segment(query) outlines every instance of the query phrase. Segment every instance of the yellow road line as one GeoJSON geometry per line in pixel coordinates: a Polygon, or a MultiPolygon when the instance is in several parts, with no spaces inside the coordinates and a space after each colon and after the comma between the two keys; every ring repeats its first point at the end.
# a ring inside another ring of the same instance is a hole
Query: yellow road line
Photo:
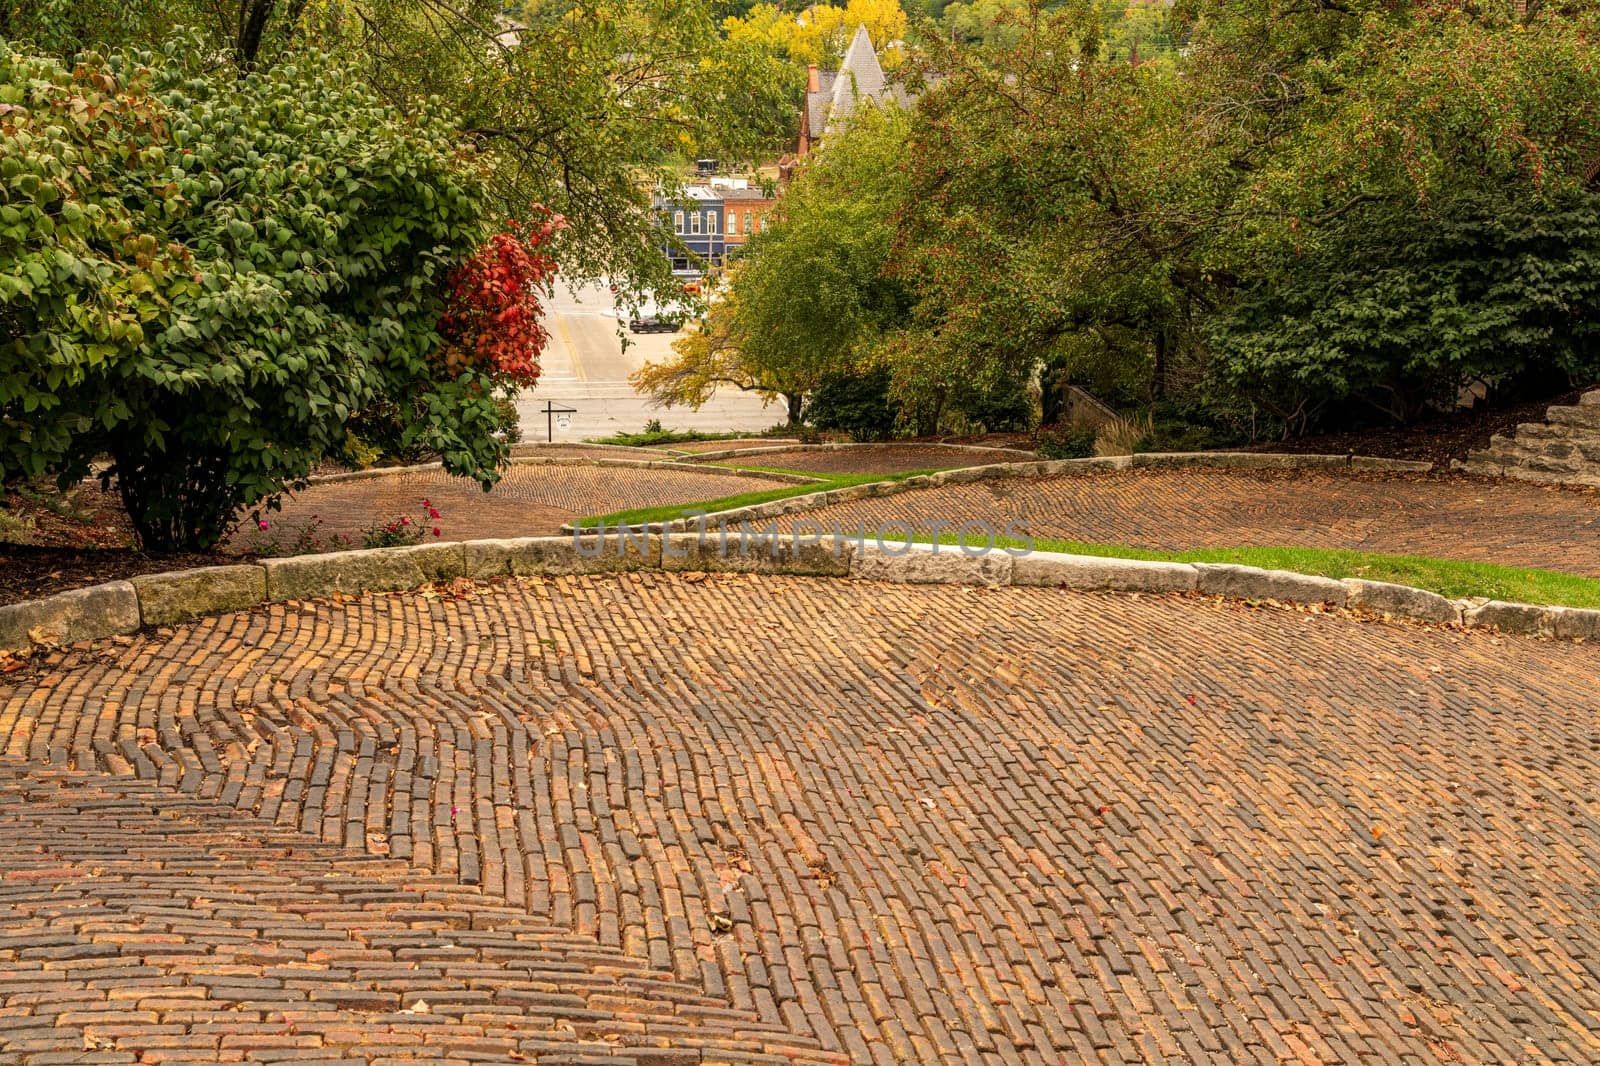
{"type": "Polygon", "coordinates": [[[569,358],[575,377],[580,381],[588,381],[585,373],[578,353],[578,349],[566,324],[566,317],[558,312],[554,316],[556,328],[568,350],[569,358]]]}

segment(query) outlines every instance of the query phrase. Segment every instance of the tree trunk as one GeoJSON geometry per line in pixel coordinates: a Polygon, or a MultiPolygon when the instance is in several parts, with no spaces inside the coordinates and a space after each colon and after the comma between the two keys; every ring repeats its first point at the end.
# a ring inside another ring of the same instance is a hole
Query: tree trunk
{"type": "Polygon", "coordinates": [[[254,69],[275,4],[275,0],[243,0],[239,30],[235,43],[236,63],[242,71],[248,72],[254,69]]]}
{"type": "Polygon", "coordinates": [[[802,420],[804,401],[804,393],[783,393],[787,414],[787,427],[796,428],[800,426],[802,420]]]}
{"type": "Polygon", "coordinates": [[[1163,326],[1155,335],[1153,395],[1156,400],[1164,399],[1166,394],[1168,354],[1168,340],[1166,328],[1163,326]]]}

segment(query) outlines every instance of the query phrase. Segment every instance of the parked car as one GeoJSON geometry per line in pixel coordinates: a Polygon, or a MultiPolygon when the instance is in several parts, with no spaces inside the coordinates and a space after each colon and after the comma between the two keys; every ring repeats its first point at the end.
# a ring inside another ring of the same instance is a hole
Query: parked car
{"type": "Polygon", "coordinates": [[[629,324],[630,331],[634,333],[677,332],[680,328],[681,323],[675,318],[664,316],[657,313],[645,312],[632,319],[629,324]]]}

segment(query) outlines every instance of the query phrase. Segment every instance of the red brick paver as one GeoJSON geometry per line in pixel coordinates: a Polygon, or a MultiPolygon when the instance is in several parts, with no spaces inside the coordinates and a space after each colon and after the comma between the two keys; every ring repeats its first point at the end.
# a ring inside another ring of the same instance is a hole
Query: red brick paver
{"type": "Polygon", "coordinates": [[[1037,479],[1012,478],[951,485],[844,503],[785,517],[784,528],[805,522],[852,531],[905,523],[926,534],[936,520],[952,530],[966,521],[990,522],[998,529],[1012,523],[1032,536],[1165,550],[1252,546],[1334,548],[1496,563],[1600,576],[1600,493],[1508,481],[1296,472],[1246,472],[1211,470],[1143,470],[1037,479]]]}
{"type": "Polygon", "coordinates": [[[798,438],[772,438],[762,437],[734,439],[680,442],[658,446],[675,452],[700,453],[739,449],[779,447],[788,444],[799,444],[798,438]]]}
{"type": "Polygon", "coordinates": [[[133,778],[31,768],[0,759],[0,789],[9,810],[0,858],[0,1060],[42,1062],[294,1061],[361,1055],[371,1060],[444,1059],[673,1066],[686,1062],[745,1060],[754,1049],[812,1063],[838,1060],[681,982],[671,981],[643,961],[603,947],[446,876],[341,846],[133,778]]]}
{"type": "Polygon", "coordinates": [[[648,461],[673,459],[673,453],[665,449],[561,443],[540,442],[521,442],[512,448],[512,456],[605,459],[636,459],[648,461]]]}
{"type": "MultiPolygon", "coordinates": [[[[937,444],[904,445],[886,444],[822,450],[789,450],[756,454],[738,460],[740,464],[811,473],[900,473],[918,470],[938,470],[1015,462],[1020,460],[1015,453],[937,444]]],[[[727,465],[735,460],[713,460],[717,464],[727,465]]]]}
{"type": "MultiPolygon", "coordinates": [[[[476,482],[452,476],[437,469],[416,469],[401,473],[315,484],[285,501],[280,515],[267,514],[268,525],[291,530],[319,516],[325,536],[349,534],[359,548],[361,530],[407,514],[414,522],[425,518],[420,501],[426,497],[443,515],[437,523],[444,540],[552,535],[575,518],[621,510],[701,501],[785,487],[783,482],[709,469],[705,471],[582,464],[527,464],[510,465],[492,491],[486,494],[476,482]]],[[[247,548],[259,537],[248,520],[232,540],[235,547],[247,548]]]]}
{"type": "Polygon", "coordinates": [[[781,1061],[814,1045],[855,1062],[1593,1061],[1600,1056],[1600,903],[1593,890],[1600,811],[1593,799],[1600,662],[1591,648],[1187,599],[731,577],[636,574],[276,606],[55,659],[0,694],[0,797],[16,828],[0,844],[0,1060],[40,1051],[101,1055],[218,1054],[219,1010],[243,1010],[246,1034],[307,1038],[306,1055],[359,1054],[367,1034],[417,1053],[511,1061],[564,1019],[577,1038],[627,1045],[662,1035],[683,1058],[592,1061],[781,1061]],[[427,1018],[399,1014],[415,995],[431,1004],[427,1018]],[[698,1012],[695,1031],[670,1027],[684,1011],[698,1012]],[[584,1003],[540,999],[574,986],[584,1003]]]}

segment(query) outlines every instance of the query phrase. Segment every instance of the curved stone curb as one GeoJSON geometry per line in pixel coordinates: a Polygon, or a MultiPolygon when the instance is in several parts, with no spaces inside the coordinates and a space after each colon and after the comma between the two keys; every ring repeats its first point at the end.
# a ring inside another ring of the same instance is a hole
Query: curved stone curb
{"type": "Polygon", "coordinates": [[[101,639],[215,614],[244,610],[271,602],[410,590],[451,579],[577,575],[639,570],[776,574],[924,584],[1195,594],[1261,601],[1342,607],[1383,618],[1502,631],[1561,640],[1600,640],[1600,610],[1486,601],[1453,600],[1413,587],[1356,579],[1343,580],[1231,564],[1193,564],[1052,553],[968,552],[951,545],[915,544],[882,545],[810,535],[788,535],[759,539],[754,550],[715,534],[639,534],[626,537],[550,537],[471,541],[340,552],[149,575],[65,592],[47,598],[0,607],[0,650],[18,650],[101,639]]]}
{"type": "MultiPolygon", "coordinates": [[[[664,533],[694,530],[724,524],[759,521],[852,500],[889,495],[945,485],[1016,477],[1039,478],[1098,471],[1151,468],[1288,469],[1341,470],[1424,473],[1432,469],[1431,463],[1341,455],[1296,455],[1292,454],[1203,452],[1199,453],[1143,453],[1136,455],[994,464],[962,468],[793,496],[780,500],[708,514],[702,517],[643,524],[649,532],[664,533]]],[[[577,528],[594,529],[566,523],[560,528],[563,534],[572,534],[577,528]]]]}
{"type": "Polygon", "coordinates": [[[0,650],[25,650],[32,646],[66,644],[132,633],[141,625],[138,594],[129,580],[108,583],[71,590],[44,598],[0,607],[0,650]]]}
{"type": "Polygon", "coordinates": [[[987,446],[910,442],[900,443],[890,442],[864,442],[797,444],[758,448],[736,449],[699,453],[683,453],[694,456],[694,462],[720,461],[743,456],[788,452],[819,452],[892,447],[907,447],[937,449],[956,451],[986,451],[1013,457],[1020,461],[1037,460],[1037,453],[1019,449],[1011,449],[987,446]]]}
{"type": "Polygon", "coordinates": [[[173,624],[212,614],[226,613],[247,608],[265,601],[268,596],[268,569],[259,563],[208,567],[184,571],[135,576],[130,582],[137,595],[139,615],[145,627],[173,624]]]}
{"type": "MultiPolygon", "coordinates": [[[[654,459],[524,455],[511,457],[509,465],[532,466],[585,466],[656,470],[661,469],[687,471],[702,474],[712,473],[729,474],[727,469],[710,470],[698,463],[682,462],[673,457],[654,459]]],[[[443,470],[442,463],[434,462],[407,466],[384,467],[311,476],[306,482],[307,486],[329,484],[443,470]]],[[[793,484],[823,483],[825,478],[752,470],[735,472],[741,476],[793,484]]]]}

